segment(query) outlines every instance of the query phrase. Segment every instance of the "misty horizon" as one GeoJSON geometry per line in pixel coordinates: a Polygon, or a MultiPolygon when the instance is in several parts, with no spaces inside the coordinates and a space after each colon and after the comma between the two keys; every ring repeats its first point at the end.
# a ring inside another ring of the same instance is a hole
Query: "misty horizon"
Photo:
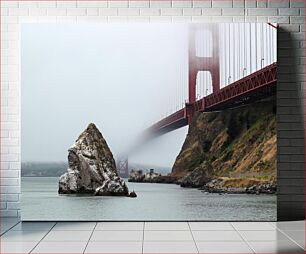
{"type": "MultiPolygon", "coordinates": [[[[22,164],[67,164],[68,166],[68,159],[65,161],[22,161],[21,165],[22,164]]],[[[164,167],[165,168],[172,168],[172,166],[158,165],[149,164],[145,164],[134,162],[129,162],[129,167],[130,165],[134,166],[135,165],[145,167],[151,167],[153,168],[155,166],[160,168],[164,167]]],[[[129,168],[132,169],[138,169],[136,168],[129,168]]],[[[116,158],[114,158],[116,162],[117,162],[116,158]]]]}
{"type": "MultiPolygon", "coordinates": [[[[145,129],[168,114],[175,111],[175,107],[169,108],[175,97],[172,92],[178,84],[187,86],[187,66],[181,66],[181,62],[187,62],[187,25],[159,24],[103,24],[99,25],[89,24],[84,25],[28,24],[22,24],[21,33],[22,131],[22,162],[67,162],[68,149],[85,129],[90,122],[94,122],[102,133],[116,160],[123,154],[129,153],[129,149],[139,138],[145,129]]],[[[188,127],[185,127],[150,141],[134,154],[129,155],[129,161],[137,163],[168,167],[172,167],[185,139],[188,127]]]]}

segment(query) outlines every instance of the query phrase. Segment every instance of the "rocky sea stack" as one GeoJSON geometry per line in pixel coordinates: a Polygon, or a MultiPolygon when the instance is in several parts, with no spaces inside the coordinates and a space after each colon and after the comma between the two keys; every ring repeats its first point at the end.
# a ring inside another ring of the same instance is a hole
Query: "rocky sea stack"
{"type": "Polygon", "coordinates": [[[87,128],[78,138],[68,151],[68,167],[67,172],[60,177],[59,182],[59,188],[58,192],[61,194],[92,194],[104,196],[129,196],[129,191],[124,181],[119,176],[116,169],[116,165],[112,154],[105,140],[95,124],[90,123],[87,128]]]}

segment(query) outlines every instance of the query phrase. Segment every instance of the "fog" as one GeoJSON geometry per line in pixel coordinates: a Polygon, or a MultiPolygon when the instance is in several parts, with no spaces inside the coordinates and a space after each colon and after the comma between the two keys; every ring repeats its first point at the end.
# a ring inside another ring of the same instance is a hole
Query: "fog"
{"type": "MultiPolygon", "coordinates": [[[[66,25],[36,24],[22,24],[21,29],[21,65],[22,107],[22,162],[35,161],[46,162],[67,161],[67,150],[90,122],[94,122],[103,134],[115,157],[128,152],[145,128],[178,108],[187,94],[183,88],[180,94],[176,91],[178,86],[187,88],[187,70],[183,63],[187,61],[187,25],[145,24],[66,25]]],[[[147,143],[139,150],[133,154],[129,154],[129,162],[171,167],[180,150],[187,132],[187,126],[147,143]]]]}

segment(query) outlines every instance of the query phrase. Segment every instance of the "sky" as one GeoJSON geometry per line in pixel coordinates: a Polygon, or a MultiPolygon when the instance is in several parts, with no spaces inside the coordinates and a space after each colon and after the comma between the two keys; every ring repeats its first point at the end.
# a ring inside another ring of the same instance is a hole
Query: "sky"
{"type": "Polygon", "coordinates": [[[90,122],[95,123],[106,140],[115,157],[127,153],[131,162],[171,167],[182,146],[187,133],[187,126],[149,142],[134,154],[128,154],[128,150],[139,137],[144,129],[148,127],[171,111],[180,106],[185,96],[173,93],[177,85],[187,86],[187,69],[181,62],[187,62],[187,32],[186,25],[162,24],[85,24],[81,25],[33,24],[23,24],[21,28],[21,64],[22,108],[22,162],[32,161],[47,162],[67,161],[68,149],[90,122]]]}
{"type": "MultiPolygon", "coordinates": [[[[144,130],[155,122],[183,107],[187,98],[188,76],[188,24],[124,24],[22,24],[21,29],[21,40],[22,154],[22,162],[37,161],[50,162],[67,161],[67,150],[91,121],[95,123],[102,133],[116,158],[127,153],[130,162],[160,166],[171,167],[182,146],[187,133],[187,127],[169,133],[147,143],[136,152],[131,153],[130,149],[139,139],[144,130]]],[[[223,87],[259,69],[276,61],[276,29],[267,24],[260,23],[254,24],[248,23],[242,24],[232,23],[218,25],[220,37],[219,47],[220,87],[223,87]]],[[[204,25],[195,38],[197,56],[211,56],[213,42],[204,25]]],[[[211,75],[206,71],[200,71],[197,76],[196,97],[201,98],[212,92],[211,75]]]]}

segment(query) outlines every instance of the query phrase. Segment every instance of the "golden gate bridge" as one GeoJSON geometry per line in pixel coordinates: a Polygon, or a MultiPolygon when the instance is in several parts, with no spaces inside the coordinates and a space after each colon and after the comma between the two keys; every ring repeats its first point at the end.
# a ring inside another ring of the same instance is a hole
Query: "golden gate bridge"
{"type": "MultiPolygon", "coordinates": [[[[275,95],[276,93],[276,72],[277,68],[276,61],[277,57],[276,53],[277,29],[276,25],[269,23],[231,23],[229,24],[190,24],[188,27],[188,51],[185,59],[182,78],[184,80],[177,86],[177,90],[169,101],[171,101],[173,110],[172,112],[156,122],[145,130],[146,139],[156,137],[190,124],[195,113],[221,110],[252,102],[275,95]]],[[[128,160],[126,155],[120,157],[117,161],[117,166],[119,174],[123,177],[128,177],[128,160]]]]}

